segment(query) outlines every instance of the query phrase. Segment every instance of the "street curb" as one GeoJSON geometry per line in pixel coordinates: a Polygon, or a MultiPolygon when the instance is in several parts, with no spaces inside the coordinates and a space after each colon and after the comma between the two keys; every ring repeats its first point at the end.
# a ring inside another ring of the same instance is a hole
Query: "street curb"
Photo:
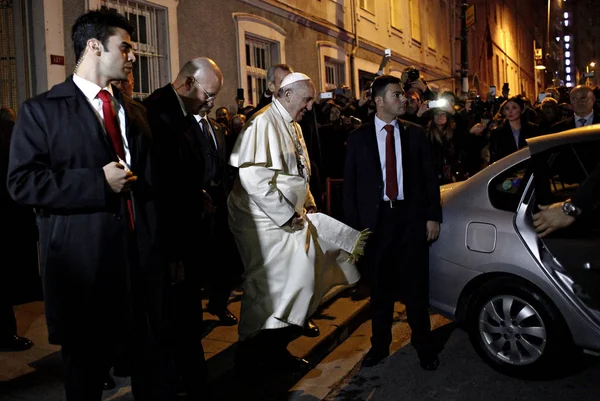
{"type": "Polygon", "coordinates": [[[317,366],[323,359],[343,342],[360,326],[369,319],[369,310],[370,303],[368,300],[364,300],[346,319],[339,324],[333,332],[321,339],[322,340],[304,356],[313,366],[317,366]]]}

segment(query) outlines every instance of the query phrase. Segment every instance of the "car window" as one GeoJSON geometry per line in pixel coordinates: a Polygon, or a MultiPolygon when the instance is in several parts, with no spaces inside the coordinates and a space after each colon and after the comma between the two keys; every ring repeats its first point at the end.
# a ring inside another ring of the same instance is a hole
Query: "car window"
{"type": "Polygon", "coordinates": [[[536,196],[540,204],[548,204],[564,201],[569,199],[593,169],[600,159],[599,152],[600,142],[586,142],[557,147],[542,153],[534,156],[536,183],[536,196]]]}
{"type": "Polygon", "coordinates": [[[530,158],[519,163],[504,171],[492,179],[488,187],[488,194],[492,206],[498,209],[514,212],[516,211],[530,175],[530,158]]]}

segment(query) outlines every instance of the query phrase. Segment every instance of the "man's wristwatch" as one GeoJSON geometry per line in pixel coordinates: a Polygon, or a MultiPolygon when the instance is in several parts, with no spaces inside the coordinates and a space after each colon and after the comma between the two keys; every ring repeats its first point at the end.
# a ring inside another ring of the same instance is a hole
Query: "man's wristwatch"
{"type": "Polygon", "coordinates": [[[574,217],[578,217],[581,213],[581,209],[580,209],[574,205],[569,201],[565,201],[562,206],[562,210],[566,215],[574,217]]]}

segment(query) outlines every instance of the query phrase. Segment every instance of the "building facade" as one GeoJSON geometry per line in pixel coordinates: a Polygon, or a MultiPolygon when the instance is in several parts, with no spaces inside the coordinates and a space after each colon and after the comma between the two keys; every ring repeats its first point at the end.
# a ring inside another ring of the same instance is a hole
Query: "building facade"
{"type": "Polygon", "coordinates": [[[600,62],[600,9],[598,1],[590,0],[581,0],[575,1],[571,0],[572,4],[569,3],[572,16],[573,24],[571,32],[574,52],[573,67],[573,71],[576,76],[577,83],[596,85],[599,82],[596,76],[597,63],[600,62]]]}
{"type": "MultiPolygon", "coordinates": [[[[434,90],[459,92],[464,88],[459,78],[461,31],[461,2],[453,0],[123,0],[0,0],[0,96],[2,104],[17,108],[20,103],[62,81],[72,72],[75,62],[70,41],[70,29],[76,18],[88,9],[106,6],[125,14],[136,27],[135,96],[142,98],[170,81],[187,59],[204,55],[215,60],[224,73],[225,84],[215,104],[235,110],[237,90],[242,88],[247,103],[255,104],[266,84],[266,70],[270,64],[286,63],[312,77],[319,90],[324,91],[342,85],[350,87],[356,96],[378,71],[386,48],[391,50],[391,59],[385,68],[386,73],[399,76],[406,67],[415,66],[434,90]]],[[[534,69],[534,43],[543,41],[545,0],[522,1],[514,0],[479,0],[468,2],[476,5],[476,19],[468,34],[469,85],[484,95],[491,85],[501,86],[505,82],[509,83],[512,94],[523,93],[534,96],[544,84],[544,77],[534,69]]]]}

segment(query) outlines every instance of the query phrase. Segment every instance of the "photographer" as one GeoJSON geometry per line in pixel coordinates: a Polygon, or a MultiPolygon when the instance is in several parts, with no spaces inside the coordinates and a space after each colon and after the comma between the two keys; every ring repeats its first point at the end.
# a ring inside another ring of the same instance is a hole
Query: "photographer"
{"type": "Polygon", "coordinates": [[[368,83],[365,88],[361,92],[360,97],[357,101],[356,106],[356,111],[355,116],[363,122],[373,121],[375,114],[375,109],[374,104],[371,97],[371,83],[368,83]]]}
{"type": "Polygon", "coordinates": [[[431,145],[431,151],[435,170],[440,184],[445,184],[465,180],[467,176],[464,169],[465,151],[464,147],[466,136],[464,132],[457,130],[457,127],[451,116],[447,102],[440,100],[440,106],[434,101],[428,103],[434,107],[431,107],[426,114],[430,119],[425,130],[426,135],[431,145]]]}
{"type": "Polygon", "coordinates": [[[428,120],[423,114],[429,109],[428,102],[422,102],[419,91],[413,89],[406,93],[407,104],[406,107],[406,112],[403,116],[403,119],[419,125],[422,127],[426,126],[428,120]]]}
{"type": "Polygon", "coordinates": [[[411,91],[417,90],[421,101],[431,100],[435,100],[436,96],[428,87],[426,81],[422,78],[419,70],[413,66],[405,68],[401,76],[401,81],[405,91],[407,94],[411,91]]]}

